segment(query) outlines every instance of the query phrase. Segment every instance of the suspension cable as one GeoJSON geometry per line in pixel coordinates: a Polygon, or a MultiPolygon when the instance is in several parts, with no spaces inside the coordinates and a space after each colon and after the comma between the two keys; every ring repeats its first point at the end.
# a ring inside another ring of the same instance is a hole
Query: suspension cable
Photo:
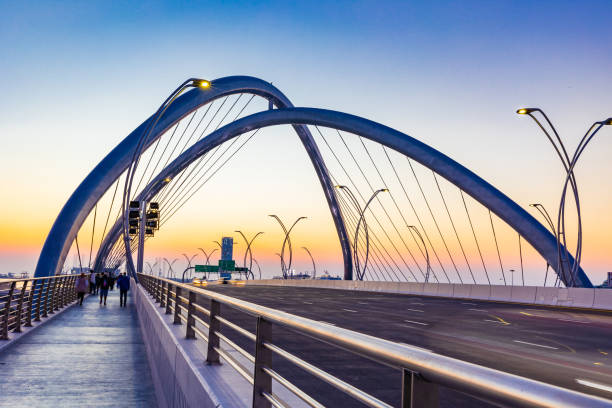
{"type": "Polygon", "coordinates": [[[460,239],[446,202],[445,198],[440,187],[436,174],[432,169],[432,174],[434,178],[435,183],[439,192],[452,227],[458,242],[463,255],[465,261],[474,283],[476,283],[472,269],[469,263],[463,246],[460,239]]]}
{"type": "Polygon", "coordinates": [[[97,214],[97,202],[94,208],[94,215],[91,238],[90,249],[88,267],[89,270],[91,267],[91,260],[93,249],[93,245],[95,229],[97,214]]]}
{"type": "Polygon", "coordinates": [[[491,225],[493,233],[494,240],[497,252],[499,262],[503,279],[505,287],[507,285],[504,272],[500,253],[495,230],[492,218],[491,210],[489,209],[488,211],[491,225]]]}
{"type": "Polygon", "coordinates": [[[470,216],[463,192],[461,189],[459,189],[463,203],[469,223],[472,231],[476,246],[481,260],[482,264],[489,286],[491,285],[491,282],[488,273],[480,247],[476,236],[474,227],[470,216]]]}

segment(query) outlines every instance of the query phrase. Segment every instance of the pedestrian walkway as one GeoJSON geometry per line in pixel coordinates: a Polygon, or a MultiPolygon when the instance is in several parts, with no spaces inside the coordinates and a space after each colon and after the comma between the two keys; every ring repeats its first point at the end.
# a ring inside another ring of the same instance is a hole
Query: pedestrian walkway
{"type": "Polygon", "coordinates": [[[0,407],[156,407],[156,402],[154,389],[135,307],[129,295],[127,308],[119,308],[119,292],[117,288],[109,293],[106,307],[98,304],[99,299],[93,296],[86,298],[83,306],[74,306],[0,354],[0,407]]]}

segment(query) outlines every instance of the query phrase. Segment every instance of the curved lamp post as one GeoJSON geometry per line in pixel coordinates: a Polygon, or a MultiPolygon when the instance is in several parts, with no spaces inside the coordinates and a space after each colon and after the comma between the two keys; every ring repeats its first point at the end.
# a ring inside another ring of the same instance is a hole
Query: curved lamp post
{"type": "Polygon", "coordinates": [[[250,272],[252,276],[252,266],[253,260],[251,246],[254,240],[260,235],[264,233],[265,232],[259,232],[254,235],[249,242],[249,240],[248,240],[244,234],[240,230],[236,230],[235,232],[240,234],[245,241],[247,245],[244,256],[243,263],[243,267],[247,268],[246,267],[246,260],[247,254],[248,254],[250,258],[250,262],[247,274],[247,280],[248,278],[248,272],[249,274],[250,272]]]}
{"type": "Polygon", "coordinates": [[[175,258],[172,262],[169,262],[167,258],[163,258],[163,260],[167,263],[169,268],[168,275],[167,277],[169,277],[170,273],[172,274],[172,277],[174,277],[174,272],[172,268],[172,265],[179,259],[175,258]]]}
{"type": "Polygon", "coordinates": [[[375,191],[368,200],[362,209],[355,197],[347,186],[342,185],[338,185],[335,187],[346,191],[356,208],[359,214],[359,217],[356,228],[353,243],[353,253],[354,263],[357,273],[357,280],[363,280],[367,266],[369,255],[369,233],[368,233],[365,221],[365,212],[373,200],[379,193],[388,191],[388,189],[384,188],[375,191]],[[363,222],[366,236],[366,252],[363,269],[362,271],[361,269],[359,257],[357,250],[359,231],[362,222],[363,222]]]}
{"type": "MultiPolygon", "coordinates": [[[[131,162],[126,171],[126,177],[123,194],[122,207],[123,233],[126,256],[126,267],[137,283],[138,281],[131,251],[131,242],[129,234],[129,205],[133,181],[140,157],[152,130],[157,124],[159,120],[173,102],[187,89],[192,87],[205,89],[210,88],[211,84],[209,81],[197,78],[190,78],[182,83],[175,91],[171,93],[148,122],[146,127],[135,147],[131,162]]],[[[142,272],[142,267],[143,251],[144,247],[146,203],[141,201],[141,218],[139,235],[138,268],[138,272],[142,272]]]]}
{"type": "MultiPolygon", "coordinates": [[[[545,220],[554,236],[558,239],[558,237],[553,221],[545,207],[540,203],[532,203],[528,206],[535,208],[542,216],[545,220]]],[[[545,286],[547,281],[547,277],[550,265],[547,261],[546,266],[544,285],[545,286]]]]}
{"type": "Polygon", "coordinates": [[[425,250],[426,260],[427,265],[426,266],[426,270],[425,283],[428,283],[429,278],[431,269],[430,262],[430,260],[428,252],[427,247],[423,238],[423,237],[415,225],[408,225],[408,227],[414,239],[414,234],[416,234],[420,240],[425,250]]]}
{"type": "Polygon", "coordinates": [[[565,231],[565,203],[568,184],[571,185],[577,212],[578,233],[576,247],[573,264],[568,272],[573,286],[575,283],[575,277],[580,265],[582,250],[583,234],[579,195],[575,176],[573,171],[578,159],[586,147],[586,146],[603,126],[612,124],[612,118],[593,123],[582,138],[571,159],[557,131],[545,113],[540,108],[524,108],[517,110],[517,114],[527,115],[531,117],[538,125],[552,144],[566,171],[566,178],[562,192],[559,208],[557,215],[557,225],[556,232],[558,255],[559,268],[563,276],[567,277],[563,261],[569,264],[568,253],[564,252],[565,256],[562,257],[561,243],[566,248],[567,241],[565,231]],[[539,112],[545,119],[555,134],[556,142],[532,113],[539,112]]]}
{"type": "Polygon", "coordinates": [[[281,251],[279,255],[281,259],[281,266],[283,273],[284,279],[287,279],[288,272],[291,268],[292,264],[292,247],[290,239],[290,234],[292,230],[299,221],[308,217],[302,216],[297,218],[288,230],[277,215],[273,214],[269,216],[277,220],[283,230],[285,235],[281,251]],[[287,265],[284,260],[284,255],[285,247],[288,245],[289,251],[289,262],[287,265]]]}
{"type": "Polygon", "coordinates": [[[184,256],[188,264],[188,265],[187,269],[183,272],[182,282],[184,282],[184,276],[186,271],[192,269],[192,265],[191,263],[193,260],[197,255],[197,254],[192,255],[194,256],[188,257],[185,253],[181,254],[184,256]]]}
{"type": "Polygon", "coordinates": [[[258,268],[259,274],[259,278],[261,281],[261,270],[260,266],[258,262],[254,257],[253,260],[258,268]]]}
{"type": "Polygon", "coordinates": [[[215,251],[217,251],[217,248],[215,248],[208,253],[202,248],[200,247],[197,249],[200,250],[203,254],[205,258],[205,263],[208,265],[210,261],[210,258],[215,251]]]}
{"type": "Polygon", "coordinates": [[[302,247],[302,249],[303,249],[307,252],[311,259],[313,267],[313,277],[311,278],[315,279],[316,277],[316,268],[314,259],[311,253],[307,247],[302,247]]]}

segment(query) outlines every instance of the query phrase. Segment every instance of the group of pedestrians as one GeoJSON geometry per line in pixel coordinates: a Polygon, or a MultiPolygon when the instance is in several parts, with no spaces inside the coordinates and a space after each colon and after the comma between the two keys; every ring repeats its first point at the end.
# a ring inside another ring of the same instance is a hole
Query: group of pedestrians
{"type": "Polygon", "coordinates": [[[127,293],[130,288],[130,280],[125,273],[119,275],[115,278],[112,274],[108,274],[105,272],[96,274],[93,270],[88,277],[84,272],[80,274],[75,283],[75,288],[77,292],[79,301],[79,305],[82,305],[84,296],[87,292],[94,295],[99,294],[100,300],[100,305],[106,305],[107,298],[109,290],[113,290],[116,282],[120,292],[120,306],[125,308],[127,301],[127,293]]]}

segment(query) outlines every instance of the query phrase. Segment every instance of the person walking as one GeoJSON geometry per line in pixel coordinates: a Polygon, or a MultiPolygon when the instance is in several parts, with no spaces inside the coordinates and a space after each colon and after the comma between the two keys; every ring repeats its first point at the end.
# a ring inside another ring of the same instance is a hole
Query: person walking
{"type": "Polygon", "coordinates": [[[127,301],[127,294],[130,288],[130,279],[126,276],[125,272],[118,277],[117,281],[117,285],[120,291],[120,307],[126,307],[127,301]]]}
{"type": "Polygon", "coordinates": [[[99,292],[100,298],[100,303],[101,305],[104,300],[104,305],[106,305],[107,295],[108,297],[108,292],[110,284],[110,278],[104,272],[100,278],[99,292]]]}
{"type": "Polygon", "coordinates": [[[82,272],[75,282],[75,288],[77,292],[80,307],[82,305],[85,293],[87,293],[88,290],[90,285],[89,284],[89,280],[90,278],[85,275],[86,274],[82,272]]]}
{"type": "Polygon", "coordinates": [[[114,287],[117,280],[117,277],[115,277],[114,272],[112,272],[109,274],[110,282],[110,290],[113,291],[114,291],[114,287]]]}
{"type": "Polygon", "coordinates": [[[98,294],[99,292],[100,286],[101,274],[99,273],[98,272],[95,276],[95,294],[98,294]]]}
{"type": "Polygon", "coordinates": [[[95,294],[96,288],[96,275],[92,269],[91,272],[89,276],[89,293],[91,294],[95,294]]]}

